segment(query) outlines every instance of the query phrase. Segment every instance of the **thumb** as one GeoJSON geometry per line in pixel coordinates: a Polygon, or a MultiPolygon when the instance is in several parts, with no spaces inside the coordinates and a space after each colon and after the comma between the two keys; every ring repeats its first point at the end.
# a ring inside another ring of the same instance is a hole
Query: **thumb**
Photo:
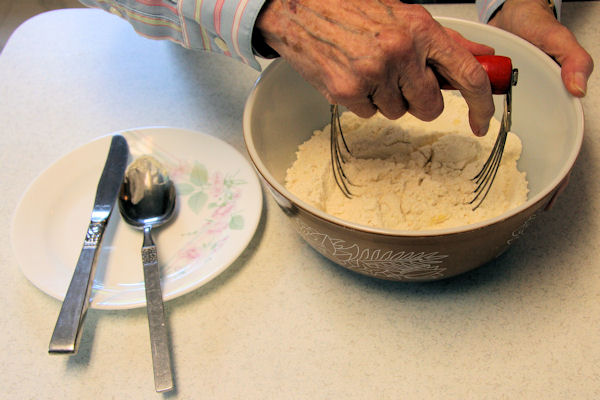
{"type": "Polygon", "coordinates": [[[568,91],[573,95],[577,97],[581,97],[585,96],[587,89],[587,82],[593,70],[593,63],[592,59],[586,51],[580,48],[581,51],[576,51],[574,50],[564,58],[562,62],[560,60],[561,68],[561,77],[568,91]]]}
{"type": "Polygon", "coordinates": [[[570,93],[577,97],[581,97],[585,96],[587,89],[587,82],[594,68],[593,60],[589,54],[580,46],[575,37],[568,29],[561,27],[560,33],[561,37],[559,40],[548,40],[548,43],[553,43],[544,50],[551,56],[561,65],[561,77],[565,86],[570,93]]]}

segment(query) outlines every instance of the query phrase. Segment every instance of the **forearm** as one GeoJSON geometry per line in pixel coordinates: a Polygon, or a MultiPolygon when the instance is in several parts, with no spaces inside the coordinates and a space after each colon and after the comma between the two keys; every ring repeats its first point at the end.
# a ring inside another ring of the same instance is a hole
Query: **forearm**
{"type": "Polygon", "coordinates": [[[79,0],[83,4],[91,7],[100,8],[126,19],[140,35],[154,39],[167,39],[194,50],[203,50],[219,53],[236,59],[249,65],[256,69],[260,69],[260,64],[256,61],[252,46],[252,34],[255,21],[260,10],[265,0],[79,0]]]}

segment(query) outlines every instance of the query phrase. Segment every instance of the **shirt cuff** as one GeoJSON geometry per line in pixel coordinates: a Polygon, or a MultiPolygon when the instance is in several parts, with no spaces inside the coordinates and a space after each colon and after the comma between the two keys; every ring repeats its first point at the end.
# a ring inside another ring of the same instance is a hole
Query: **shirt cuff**
{"type": "Polygon", "coordinates": [[[487,23],[503,4],[504,4],[505,0],[477,0],[476,4],[478,15],[480,22],[487,23]]]}
{"type": "Polygon", "coordinates": [[[252,45],[252,38],[255,22],[265,0],[225,0],[221,1],[207,0],[201,2],[186,0],[180,0],[181,14],[184,18],[182,25],[187,46],[192,49],[203,50],[220,53],[238,60],[260,71],[261,67],[257,60],[252,45]]]}

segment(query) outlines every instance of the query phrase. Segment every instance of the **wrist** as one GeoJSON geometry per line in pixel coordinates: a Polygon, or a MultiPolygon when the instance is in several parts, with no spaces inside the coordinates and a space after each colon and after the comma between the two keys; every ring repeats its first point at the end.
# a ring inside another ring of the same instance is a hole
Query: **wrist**
{"type": "Polygon", "coordinates": [[[494,10],[487,20],[487,23],[491,23],[494,18],[500,18],[501,14],[506,14],[502,11],[508,12],[509,14],[520,13],[527,9],[529,10],[533,9],[544,10],[558,20],[559,11],[556,5],[557,4],[556,0],[506,0],[494,10]]]}
{"type": "Polygon", "coordinates": [[[254,53],[261,57],[269,59],[276,58],[280,56],[273,48],[266,43],[265,37],[261,28],[266,22],[265,14],[269,12],[269,7],[273,0],[266,0],[263,5],[257,17],[256,22],[253,29],[252,36],[252,46],[254,53]]]}
{"type": "Polygon", "coordinates": [[[252,34],[252,48],[254,53],[259,56],[268,59],[276,58],[280,56],[274,49],[267,44],[260,30],[255,27],[252,34]]]}

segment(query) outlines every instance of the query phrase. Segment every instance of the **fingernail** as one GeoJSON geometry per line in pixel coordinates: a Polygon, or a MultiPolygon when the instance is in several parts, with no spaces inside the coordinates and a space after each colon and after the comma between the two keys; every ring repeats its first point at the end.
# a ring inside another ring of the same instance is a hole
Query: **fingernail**
{"type": "Polygon", "coordinates": [[[574,91],[576,95],[582,97],[586,95],[586,78],[584,74],[580,72],[576,72],[572,74],[571,78],[571,82],[570,82],[572,90],[574,91]]]}

